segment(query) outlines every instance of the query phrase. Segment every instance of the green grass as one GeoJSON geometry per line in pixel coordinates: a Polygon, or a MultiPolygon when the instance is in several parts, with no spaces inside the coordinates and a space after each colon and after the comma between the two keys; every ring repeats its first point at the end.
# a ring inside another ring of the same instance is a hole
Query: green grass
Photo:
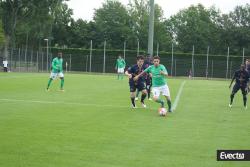
{"type": "MultiPolygon", "coordinates": [[[[240,167],[249,166],[250,162],[216,162],[216,149],[250,149],[250,109],[244,111],[240,92],[236,97],[233,108],[228,108],[230,90],[228,89],[229,81],[187,80],[182,93],[176,112],[165,117],[159,117],[156,110],[159,105],[147,100],[148,109],[141,108],[134,110],[130,109],[129,90],[127,80],[119,81],[113,76],[70,74],[65,74],[65,93],[59,92],[59,81],[53,83],[51,92],[45,90],[49,74],[40,74],[0,73],[0,167],[7,167],[166,167],[213,167],[217,166],[228,167],[235,166],[240,167]]],[[[183,80],[184,79],[169,79],[168,81],[173,101],[183,80]]]]}

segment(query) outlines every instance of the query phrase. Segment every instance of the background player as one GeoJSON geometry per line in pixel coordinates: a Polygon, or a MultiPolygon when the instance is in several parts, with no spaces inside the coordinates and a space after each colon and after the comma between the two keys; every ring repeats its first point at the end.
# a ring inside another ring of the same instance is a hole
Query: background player
{"type": "Polygon", "coordinates": [[[63,63],[62,54],[60,51],[57,56],[52,60],[52,70],[50,75],[50,79],[49,79],[47,87],[47,91],[49,91],[49,88],[53,80],[57,78],[58,75],[61,81],[60,90],[63,91],[64,91],[63,86],[64,88],[64,80],[63,67],[63,63]]]}
{"type": "Polygon", "coordinates": [[[154,56],[153,63],[155,64],[150,66],[141,73],[134,78],[134,80],[136,80],[145,73],[151,73],[152,75],[152,88],[153,98],[155,102],[160,103],[162,108],[164,108],[164,99],[163,101],[160,97],[161,92],[162,94],[162,95],[166,97],[168,105],[168,111],[171,112],[172,112],[171,106],[171,102],[170,93],[169,89],[167,85],[166,78],[168,75],[168,73],[164,65],[160,64],[160,57],[158,56],[154,56]]]}
{"type": "Polygon", "coordinates": [[[126,65],[125,60],[120,56],[122,55],[119,55],[117,61],[116,59],[116,64],[115,68],[117,71],[118,76],[117,79],[120,80],[118,79],[123,79],[124,71],[126,65]]]}
{"type": "Polygon", "coordinates": [[[145,80],[143,76],[139,77],[135,82],[134,77],[135,77],[142,72],[145,68],[143,68],[144,61],[144,57],[142,56],[138,56],[137,59],[137,64],[136,64],[129,68],[128,69],[125,73],[129,78],[130,94],[131,101],[132,103],[132,108],[136,108],[135,101],[135,93],[137,88],[139,90],[137,91],[142,91],[141,100],[142,107],[146,108],[146,106],[144,102],[145,97],[146,99],[147,92],[145,86],[145,80]]]}
{"type": "Polygon", "coordinates": [[[234,96],[238,91],[240,88],[243,96],[243,103],[246,110],[247,108],[247,104],[246,106],[247,100],[247,93],[249,77],[248,73],[245,69],[245,67],[243,63],[240,67],[240,69],[236,71],[235,72],[229,87],[230,89],[232,84],[233,83],[235,79],[236,80],[235,84],[232,90],[232,92],[230,96],[230,102],[229,106],[231,109],[233,101],[234,97],[234,96]]]}

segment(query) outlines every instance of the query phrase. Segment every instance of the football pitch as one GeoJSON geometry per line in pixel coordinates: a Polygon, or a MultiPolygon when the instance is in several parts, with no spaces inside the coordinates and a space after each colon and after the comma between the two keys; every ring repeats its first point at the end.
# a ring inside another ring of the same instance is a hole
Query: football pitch
{"type": "Polygon", "coordinates": [[[216,162],[216,150],[222,149],[250,149],[250,108],[246,110],[243,107],[241,92],[237,93],[232,109],[228,108],[230,91],[228,87],[231,81],[199,80],[193,80],[173,78],[168,79],[168,83],[171,93],[172,101],[176,106],[176,110],[165,117],[160,117],[157,112],[159,104],[146,100],[147,109],[141,108],[139,102],[137,102],[138,109],[130,109],[130,103],[128,81],[126,77],[121,81],[116,79],[116,76],[108,75],[65,74],[65,92],[59,92],[60,80],[53,81],[50,92],[44,91],[50,74],[12,73],[0,73],[0,167],[7,167],[185,167],[214,167],[218,166],[227,167],[235,166],[240,167],[250,167],[250,162],[216,162]],[[179,91],[178,103],[176,97],[179,91]],[[179,90],[183,84],[183,91],[179,90]]]}

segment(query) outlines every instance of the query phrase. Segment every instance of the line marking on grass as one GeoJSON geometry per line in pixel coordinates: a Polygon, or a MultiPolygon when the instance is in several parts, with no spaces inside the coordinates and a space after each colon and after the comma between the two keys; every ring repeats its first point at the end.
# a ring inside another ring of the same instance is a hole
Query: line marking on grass
{"type": "Polygon", "coordinates": [[[178,103],[180,99],[181,94],[184,86],[186,82],[187,81],[183,81],[181,84],[180,88],[179,89],[176,97],[174,101],[172,109],[173,111],[176,110],[178,103]]]}
{"type": "Polygon", "coordinates": [[[33,100],[29,100],[13,99],[0,99],[0,103],[1,101],[4,102],[18,102],[33,103],[48,104],[59,104],[74,105],[87,106],[102,107],[120,108],[129,108],[129,106],[121,106],[109,105],[93,104],[80,103],[72,102],[67,102],[63,101],[59,102],[54,101],[54,102],[49,101],[33,100]]]}

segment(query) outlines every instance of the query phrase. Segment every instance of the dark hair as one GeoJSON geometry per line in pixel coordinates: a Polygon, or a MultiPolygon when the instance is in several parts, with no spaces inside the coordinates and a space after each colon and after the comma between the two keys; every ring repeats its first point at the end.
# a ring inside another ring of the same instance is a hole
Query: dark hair
{"type": "Polygon", "coordinates": [[[137,58],[137,60],[144,60],[144,56],[142,55],[138,55],[137,58]]]}
{"type": "Polygon", "coordinates": [[[154,56],[153,59],[157,59],[160,60],[160,57],[158,56],[154,56]]]}

